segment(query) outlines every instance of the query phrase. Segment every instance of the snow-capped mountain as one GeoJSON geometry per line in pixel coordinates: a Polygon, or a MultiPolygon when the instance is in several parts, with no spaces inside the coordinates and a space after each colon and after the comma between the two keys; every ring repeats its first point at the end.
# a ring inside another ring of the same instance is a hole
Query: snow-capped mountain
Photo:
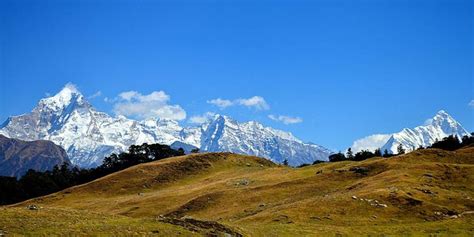
{"type": "Polygon", "coordinates": [[[397,133],[389,134],[377,134],[360,139],[354,142],[352,149],[356,152],[364,149],[373,150],[376,148],[380,148],[382,152],[386,150],[390,153],[397,153],[397,147],[401,144],[406,151],[411,151],[420,147],[420,146],[427,147],[432,145],[436,141],[442,140],[444,138],[451,135],[455,135],[460,139],[465,135],[470,136],[470,134],[454,119],[445,111],[441,109],[433,118],[428,120],[424,125],[416,127],[412,129],[406,128],[397,133]]]}
{"type": "Polygon", "coordinates": [[[51,97],[41,99],[37,106],[29,113],[23,115],[11,117],[0,126],[0,133],[8,137],[30,141],[42,139],[51,141],[65,148],[72,163],[84,167],[93,167],[101,164],[104,157],[112,153],[126,150],[130,145],[146,143],[158,143],[170,145],[177,141],[198,147],[203,151],[228,151],[265,157],[277,162],[287,159],[291,165],[298,165],[304,163],[311,163],[315,160],[326,160],[331,151],[317,145],[304,143],[288,133],[270,128],[253,121],[244,123],[240,123],[226,116],[217,115],[204,124],[194,127],[183,128],[175,121],[166,119],[152,118],[141,121],[132,120],[122,116],[114,117],[94,109],[79,91],[73,85],[67,85],[59,93],[51,97]]]}
{"type": "Polygon", "coordinates": [[[146,142],[155,142],[169,144],[175,140],[181,128],[174,121],[156,120],[148,120],[141,122],[134,121],[121,116],[114,118],[105,113],[97,111],[86,101],[84,97],[74,86],[68,85],[54,96],[40,100],[37,107],[27,114],[11,117],[0,127],[0,134],[10,137],[29,141],[42,139],[51,141],[65,148],[73,164],[85,167],[92,167],[100,164],[104,156],[127,149],[131,144],[140,144],[146,142]]]}
{"type": "Polygon", "coordinates": [[[202,128],[201,145],[201,149],[208,151],[230,151],[235,153],[246,154],[269,158],[274,161],[280,163],[287,159],[290,165],[297,165],[305,163],[310,164],[316,160],[326,160],[332,152],[326,148],[313,144],[304,143],[289,133],[266,127],[259,123],[254,121],[240,123],[227,116],[216,115],[209,123],[204,124],[202,128]]]}
{"type": "Polygon", "coordinates": [[[432,145],[435,141],[439,141],[446,137],[453,135],[457,136],[460,140],[465,135],[470,135],[468,131],[462,127],[460,123],[459,123],[443,110],[441,110],[431,119],[430,119],[426,125],[415,127],[414,129],[406,128],[400,132],[392,134],[384,146],[380,147],[382,151],[386,150],[392,153],[397,153],[397,148],[400,143],[406,151],[411,151],[421,146],[426,147],[432,145]]]}

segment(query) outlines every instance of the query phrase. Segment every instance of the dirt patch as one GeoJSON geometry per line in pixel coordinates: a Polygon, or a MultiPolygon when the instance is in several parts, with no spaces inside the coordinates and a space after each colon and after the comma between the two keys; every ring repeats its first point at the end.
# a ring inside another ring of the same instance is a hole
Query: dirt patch
{"type": "Polygon", "coordinates": [[[196,232],[201,233],[206,236],[225,236],[238,237],[242,237],[243,235],[229,227],[214,221],[207,221],[199,220],[191,218],[174,218],[159,216],[158,221],[170,224],[180,226],[189,230],[196,232]]]}
{"type": "Polygon", "coordinates": [[[181,206],[176,210],[165,215],[166,217],[173,218],[181,218],[185,216],[187,212],[193,212],[206,209],[207,208],[214,205],[217,201],[217,199],[221,197],[222,193],[218,192],[220,193],[212,193],[197,197],[197,198],[193,199],[185,204],[181,206]]]}
{"type": "Polygon", "coordinates": [[[285,215],[279,215],[272,219],[273,222],[277,222],[285,224],[289,224],[293,223],[293,222],[289,216],[285,215]]]}
{"type": "Polygon", "coordinates": [[[353,173],[364,175],[364,176],[368,175],[368,174],[370,170],[368,167],[352,167],[348,170],[353,172],[355,172],[353,173]]]}
{"type": "Polygon", "coordinates": [[[407,196],[404,196],[390,195],[389,200],[393,205],[399,205],[407,207],[411,207],[420,206],[423,204],[423,201],[407,196]]]}

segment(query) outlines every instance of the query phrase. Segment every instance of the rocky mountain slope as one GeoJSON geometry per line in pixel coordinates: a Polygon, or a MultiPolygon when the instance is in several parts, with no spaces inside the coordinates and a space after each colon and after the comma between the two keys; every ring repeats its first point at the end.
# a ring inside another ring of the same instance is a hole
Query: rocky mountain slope
{"type": "Polygon", "coordinates": [[[51,170],[56,165],[60,165],[64,163],[71,164],[64,149],[57,145],[49,141],[34,141],[28,142],[16,139],[11,139],[4,136],[0,135],[0,176],[13,176],[20,177],[30,169],[41,171],[51,170]]]}
{"type": "Polygon", "coordinates": [[[302,142],[289,133],[273,129],[253,121],[244,123],[240,123],[226,116],[217,115],[205,123],[195,127],[181,127],[177,121],[155,118],[151,118],[140,121],[129,119],[122,116],[114,117],[96,110],[74,86],[68,85],[57,94],[51,97],[41,99],[37,106],[29,113],[23,115],[11,117],[0,126],[0,133],[8,137],[31,141],[40,139],[49,140],[65,148],[73,164],[83,167],[93,167],[101,164],[104,157],[114,152],[120,152],[126,150],[130,145],[146,143],[158,143],[170,145],[177,141],[199,148],[203,151],[230,151],[243,154],[258,155],[280,163],[286,158],[292,166],[304,163],[311,163],[315,160],[326,160],[331,151],[320,146],[302,142]]]}
{"type": "Polygon", "coordinates": [[[474,147],[467,147],[453,152],[434,149],[422,150],[391,158],[374,158],[359,162],[348,161],[313,165],[302,168],[294,168],[276,165],[266,159],[225,153],[207,153],[176,157],[134,166],[83,185],[73,187],[57,193],[14,205],[0,211],[0,227],[12,234],[64,234],[108,235],[121,230],[117,225],[117,218],[122,218],[121,224],[128,227],[127,235],[178,235],[178,231],[170,234],[171,228],[162,224],[168,224],[208,236],[370,236],[374,235],[401,236],[472,236],[474,219],[474,147]],[[92,218],[87,222],[76,217],[80,215],[88,216],[100,214],[102,219],[92,218]],[[29,211],[25,207],[36,204],[40,210],[29,211]],[[102,223],[100,228],[90,228],[91,223],[102,223]],[[134,223],[143,223],[139,227],[134,223]]]}
{"type": "Polygon", "coordinates": [[[271,160],[280,163],[287,159],[290,165],[297,165],[305,163],[310,164],[317,160],[326,160],[331,151],[319,145],[304,143],[289,133],[284,132],[267,127],[257,122],[253,121],[244,123],[240,123],[227,116],[216,116],[213,120],[203,126],[201,140],[201,149],[207,151],[228,151],[239,154],[244,154],[253,155],[261,157],[271,157],[271,160]]]}

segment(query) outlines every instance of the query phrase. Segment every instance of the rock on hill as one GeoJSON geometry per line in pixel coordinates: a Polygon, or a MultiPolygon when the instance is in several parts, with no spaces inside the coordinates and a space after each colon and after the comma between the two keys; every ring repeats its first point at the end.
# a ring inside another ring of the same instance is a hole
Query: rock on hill
{"type": "Polygon", "coordinates": [[[49,141],[31,141],[29,142],[16,139],[11,139],[4,136],[0,135],[0,176],[14,176],[19,177],[26,173],[30,169],[41,171],[51,170],[56,165],[60,165],[64,163],[71,164],[64,149],[49,141]]]}

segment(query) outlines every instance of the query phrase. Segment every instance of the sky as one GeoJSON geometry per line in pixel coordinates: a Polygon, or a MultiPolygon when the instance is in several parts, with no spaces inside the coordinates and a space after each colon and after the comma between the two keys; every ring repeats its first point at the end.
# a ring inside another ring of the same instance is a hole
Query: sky
{"type": "Polygon", "coordinates": [[[470,131],[474,131],[474,2],[470,0],[387,0],[253,1],[243,0],[160,1],[132,0],[127,1],[83,0],[50,1],[2,0],[0,6],[0,122],[11,116],[29,112],[41,98],[56,93],[68,83],[74,84],[98,110],[138,119],[151,116],[174,118],[185,126],[193,124],[214,113],[228,115],[240,121],[257,120],[265,125],[291,132],[300,139],[313,142],[335,150],[345,150],[357,139],[371,135],[397,132],[403,128],[421,125],[439,110],[444,109],[470,131]]]}

